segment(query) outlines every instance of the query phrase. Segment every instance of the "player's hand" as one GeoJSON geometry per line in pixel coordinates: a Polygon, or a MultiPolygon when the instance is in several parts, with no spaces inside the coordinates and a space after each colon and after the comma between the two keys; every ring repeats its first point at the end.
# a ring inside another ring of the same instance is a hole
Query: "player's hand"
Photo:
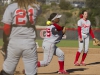
{"type": "Polygon", "coordinates": [[[62,26],[62,28],[63,36],[66,32],[66,27],[62,26]]]}
{"type": "Polygon", "coordinates": [[[94,41],[96,38],[93,38],[94,41]]]}
{"type": "Polygon", "coordinates": [[[82,38],[79,39],[80,43],[84,43],[83,42],[82,38]]]}

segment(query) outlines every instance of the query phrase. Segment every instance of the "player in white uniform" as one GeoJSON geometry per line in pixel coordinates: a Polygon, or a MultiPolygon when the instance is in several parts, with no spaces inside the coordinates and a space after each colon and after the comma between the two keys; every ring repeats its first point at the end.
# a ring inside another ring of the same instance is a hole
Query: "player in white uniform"
{"type": "Polygon", "coordinates": [[[25,70],[25,74],[28,75],[37,75],[37,59],[38,61],[37,53],[37,49],[35,39],[36,38],[35,23],[37,17],[40,13],[41,12],[40,10],[40,6],[36,0],[15,0],[15,2],[11,4],[7,7],[3,16],[2,22],[4,23],[4,31],[7,36],[9,36],[9,43],[7,49],[7,57],[3,64],[3,69],[0,74],[1,75],[14,75],[14,70],[15,72],[16,67],[21,56],[22,56],[23,62],[24,62],[25,70]],[[10,32],[11,30],[11,34],[10,32]]]}
{"type": "Polygon", "coordinates": [[[52,22],[52,24],[46,28],[46,35],[43,41],[42,47],[44,51],[44,57],[42,61],[38,61],[38,67],[43,67],[49,65],[50,61],[51,62],[53,55],[56,55],[58,57],[58,61],[60,69],[59,69],[58,73],[64,74],[68,74],[68,72],[64,70],[64,53],[61,49],[56,46],[57,43],[59,43],[63,36],[63,35],[65,32],[64,33],[62,27],[57,24],[60,20],[59,17],[60,19],[61,15],[59,15],[56,13],[52,13],[50,16],[50,18],[48,20],[52,22]]]}
{"type": "Polygon", "coordinates": [[[94,40],[95,38],[95,37],[91,28],[91,24],[90,20],[87,19],[88,15],[88,13],[85,9],[85,11],[83,11],[81,15],[81,19],[79,20],[78,21],[78,30],[79,44],[79,48],[76,54],[76,57],[74,62],[75,66],[80,66],[81,65],[86,66],[85,62],[84,61],[87,55],[89,44],[89,33],[91,35],[94,40]],[[83,53],[81,62],[79,64],[78,61],[79,57],[83,49],[84,47],[84,52],[83,53]]]}

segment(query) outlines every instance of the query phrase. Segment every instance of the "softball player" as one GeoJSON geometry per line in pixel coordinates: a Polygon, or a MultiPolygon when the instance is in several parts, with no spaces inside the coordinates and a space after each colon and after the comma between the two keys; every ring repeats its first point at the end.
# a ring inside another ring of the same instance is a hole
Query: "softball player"
{"type": "Polygon", "coordinates": [[[46,35],[43,41],[42,47],[44,51],[44,57],[42,61],[38,61],[38,65],[37,63],[38,67],[43,67],[49,65],[50,61],[51,62],[53,55],[56,55],[58,57],[58,61],[60,69],[59,69],[58,73],[64,74],[68,74],[68,72],[64,70],[64,53],[61,49],[56,46],[57,42],[58,44],[62,38],[64,33],[65,33],[66,29],[65,30],[63,33],[63,28],[57,24],[60,20],[61,15],[58,15],[57,13],[53,13],[49,16],[51,17],[47,20],[52,21],[52,24],[46,28],[46,35]]]}
{"type": "Polygon", "coordinates": [[[88,50],[89,46],[89,33],[94,40],[95,38],[95,37],[91,28],[91,22],[87,19],[88,15],[88,13],[85,9],[85,11],[83,11],[80,17],[82,19],[78,20],[78,30],[79,44],[79,48],[76,54],[76,57],[74,62],[75,66],[80,66],[81,65],[86,66],[85,62],[84,61],[87,55],[88,50]],[[79,57],[83,49],[84,47],[84,52],[83,53],[81,62],[79,64],[78,61],[79,57]]]}
{"type": "Polygon", "coordinates": [[[7,49],[7,57],[3,64],[3,69],[0,74],[1,75],[14,75],[14,70],[15,72],[16,67],[21,56],[22,56],[23,61],[25,66],[25,75],[37,75],[37,59],[38,61],[37,55],[37,51],[36,51],[37,49],[35,39],[36,38],[35,23],[37,16],[40,14],[41,10],[40,12],[40,7],[36,0],[15,0],[15,2],[11,4],[7,7],[3,16],[2,22],[4,23],[4,34],[5,32],[6,36],[9,36],[9,43],[7,49]]]}

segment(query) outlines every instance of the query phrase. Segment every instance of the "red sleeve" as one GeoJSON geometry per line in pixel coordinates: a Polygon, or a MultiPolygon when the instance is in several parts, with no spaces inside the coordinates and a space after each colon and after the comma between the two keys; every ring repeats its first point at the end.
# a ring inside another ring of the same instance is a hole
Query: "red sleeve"
{"type": "Polygon", "coordinates": [[[82,38],[81,29],[80,25],[79,27],[78,25],[78,35],[81,39],[82,38]]]}
{"type": "Polygon", "coordinates": [[[4,24],[4,29],[3,27],[4,32],[7,36],[10,35],[11,27],[9,24],[4,24]]]}
{"type": "Polygon", "coordinates": [[[92,38],[95,38],[94,34],[90,26],[90,32],[89,32],[92,38]]]}
{"type": "Polygon", "coordinates": [[[62,29],[62,27],[55,23],[53,25],[56,27],[57,31],[61,31],[62,29]]]}

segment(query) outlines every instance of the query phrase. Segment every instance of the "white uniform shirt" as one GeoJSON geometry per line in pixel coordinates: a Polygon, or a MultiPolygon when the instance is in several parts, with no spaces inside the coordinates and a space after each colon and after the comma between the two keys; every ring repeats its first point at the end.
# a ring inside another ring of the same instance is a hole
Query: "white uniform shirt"
{"type": "Polygon", "coordinates": [[[91,22],[88,20],[84,21],[86,20],[80,19],[78,22],[78,26],[82,27],[81,28],[81,33],[88,34],[90,30],[91,22]]]}

